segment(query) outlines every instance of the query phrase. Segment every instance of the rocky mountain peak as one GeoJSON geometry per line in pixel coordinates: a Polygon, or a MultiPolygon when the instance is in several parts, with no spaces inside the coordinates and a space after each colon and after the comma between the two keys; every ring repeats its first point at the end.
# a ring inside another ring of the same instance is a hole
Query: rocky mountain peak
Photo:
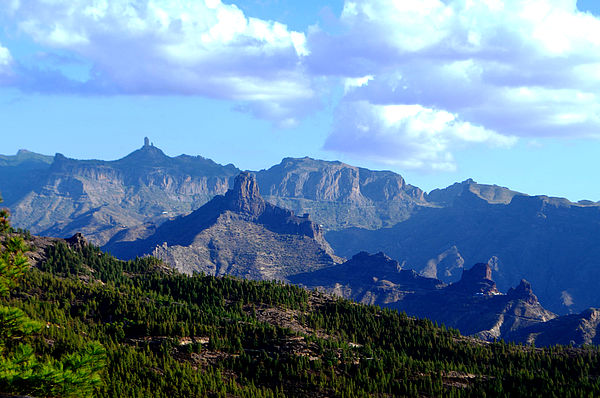
{"type": "Polygon", "coordinates": [[[447,205],[453,205],[457,203],[462,203],[466,200],[468,205],[472,204],[474,199],[479,199],[491,204],[508,204],[516,196],[522,196],[523,194],[498,185],[494,185],[480,184],[471,178],[456,183],[443,189],[436,189],[432,191],[427,195],[427,199],[432,202],[447,205]]]}
{"type": "Polygon", "coordinates": [[[467,269],[463,270],[463,274],[461,280],[462,281],[473,281],[478,282],[482,280],[487,280],[492,281],[492,270],[491,266],[487,263],[476,263],[471,269],[467,269]]]}
{"type": "Polygon", "coordinates": [[[258,184],[254,175],[248,172],[241,172],[235,179],[233,189],[229,190],[225,195],[226,202],[229,209],[234,211],[248,214],[254,216],[259,216],[265,210],[265,202],[260,194],[258,184]]]}
{"type": "Polygon", "coordinates": [[[513,299],[520,299],[525,301],[530,304],[534,304],[538,302],[538,299],[533,292],[531,285],[526,279],[522,279],[520,283],[517,287],[509,289],[506,295],[513,299]]]}
{"type": "Polygon", "coordinates": [[[499,294],[495,283],[492,279],[492,269],[489,263],[478,263],[469,269],[464,269],[460,281],[450,286],[459,291],[466,294],[475,294],[492,295],[499,294]]]}
{"type": "Polygon", "coordinates": [[[149,141],[148,137],[144,137],[144,145],[139,149],[134,151],[125,157],[115,162],[118,163],[124,163],[128,165],[133,162],[138,166],[150,166],[154,167],[159,166],[164,166],[165,162],[168,163],[173,160],[167,156],[164,152],[149,141]]]}

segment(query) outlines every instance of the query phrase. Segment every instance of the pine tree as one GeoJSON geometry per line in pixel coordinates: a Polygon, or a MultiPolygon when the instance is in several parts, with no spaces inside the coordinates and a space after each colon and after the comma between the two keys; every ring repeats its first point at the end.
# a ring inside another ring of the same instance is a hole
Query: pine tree
{"type": "MultiPolygon", "coordinates": [[[[105,365],[105,350],[99,343],[89,343],[81,352],[66,355],[59,360],[52,359],[42,360],[36,356],[32,347],[28,344],[20,342],[41,331],[43,323],[31,319],[20,309],[0,304],[0,392],[8,393],[31,394],[39,396],[87,397],[92,396],[94,389],[101,384],[100,374],[105,365]]],[[[11,289],[15,287],[30,266],[25,255],[27,248],[22,237],[14,231],[9,222],[9,211],[1,208],[0,213],[0,299],[9,298],[11,289]]]]}

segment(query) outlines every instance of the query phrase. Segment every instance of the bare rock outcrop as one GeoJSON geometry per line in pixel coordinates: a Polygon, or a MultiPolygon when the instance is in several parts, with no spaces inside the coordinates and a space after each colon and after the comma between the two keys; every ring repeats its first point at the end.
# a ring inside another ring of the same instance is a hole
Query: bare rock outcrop
{"type": "Polygon", "coordinates": [[[322,229],[310,220],[308,215],[296,216],[292,211],[272,205],[262,198],[254,175],[243,171],[235,179],[232,189],[223,195],[219,195],[197,210],[189,214],[164,223],[145,239],[130,241],[111,240],[104,248],[118,257],[125,259],[143,255],[153,255],[185,273],[202,272],[213,275],[232,275],[254,279],[274,279],[285,280],[290,275],[332,266],[342,261],[333,252],[323,237],[322,229]]]}

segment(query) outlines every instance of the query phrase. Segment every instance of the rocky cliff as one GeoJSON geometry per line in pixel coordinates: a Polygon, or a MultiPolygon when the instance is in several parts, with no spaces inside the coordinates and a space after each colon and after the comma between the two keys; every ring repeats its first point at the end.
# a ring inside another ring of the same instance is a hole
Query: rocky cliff
{"type": "Polygon", "coordinates": [[[372,229],[390,226],[407,218],[419,206],[428,205],[423,191],[406,183],[400,175],[387,171],[374,171],[348,165],[338,161],[324,161],[306,158],[286,158],[279,164],[268,169],[257,172],[257,178],[262,193],[269,202],[291,209],[299,214],[310,213],[313,218],[327,229],[335,230],[352,226],[372,229]]]}
{"type": "MultiPolygon", "coordinates": [[[[173,158],[167,156],[159,149],[145,142],[144,147],[117,161],[77,160],[69,159],[58,153],[51,164],[38,168],[18,185],[21,197],[8,203],[12,211],[14,224],[38,234],[52,236],[69,236],[80,231],[92,242],[98,245],[104,244],[115,234],[125,229],[143,225],[147,222],[158,224],[170,217],[189,212],[204,204],[215,195],[226,192],[238,171],[233,165],[221,166],[208,159],[183,155],[173,158]]],[[[10,199],[15,188],[0,179],[0,188],[10,199]]]]}
{"type": "Polygon", "coordinates": [[[297,216],[291,211],[270,204],[261,197],[255,177],[246,171],[236,177],[233,188],[223,195],[219,195],[192,213],[163,223],[146,239],[125,241],[115,237],[103,248],[120,258],[131,258],[137,256],[152,254],[185,273],[202,272],[213,275],[222,275],[226,274],[253,279],[274,279],[285,280],[289,275],[330,266],[340,262],[324,239],[321,228],[306,216],[297,216]]]}
{"type": "Polygon", "coordinates": [[[596,345],[600,344],[600,309],[594,308],[589,308],[578,314],[565,315],[551,320],[547,322],[532,325],[526,328],[518,330],[511,334],[511,339],[517,341],[538,346],[549,346],[558,344],[579,346],[584,345],[596,345]]]}
{"type": "Polygon", "coordinates": [[[411,296],[395,304],[394,308],[402,310],[409,314],[427,318],[460,330],[464,334],[475,335],[486,340],[501,339],[513,339],[512,334],[517,330],[555,318],[555,314],[543,308],[534,294],[529,283],[523,280],[517,287],[503,294],[498,290],[495,283],[492,279],[492,268],[490,264],[478,263],[470,269],[464,270],[462,278],[457,282],[437,290],[411,296]]]}
{"type": "MultiPolygon", "coordinates": [[[[39,234],[57,236],[69,236],[76,232],[83,232],[92,243],[103,246],[116,234],[135,234],[140,238],[148,237],[154,227],[170,218],[189,213],[204,204],[213,197],[226,192],[239,170],[232,165],[222,166],[199,156],[194,157],[185,155],[170,158],[146,139],[143,147],[116,161],[82,160],[69,159],[60,154],[50,157],[22,151],[16,156],[0,156],[0,190],[13,213],[13,224],[39,234]]],[[[314,220],[326,229],[338,229],[354,226],[369,228],[387,227],[405,219],[419,206],[428,205],[423,191],[406,183],[400,175],[385,171],[372,171],[338,162],[330,162],[306,158],[298,159],[286,158],[280,164],[256,173],[260,188],[268,201],[282,207],[291,209],[298,214],[310,213],[314,220]]]]}

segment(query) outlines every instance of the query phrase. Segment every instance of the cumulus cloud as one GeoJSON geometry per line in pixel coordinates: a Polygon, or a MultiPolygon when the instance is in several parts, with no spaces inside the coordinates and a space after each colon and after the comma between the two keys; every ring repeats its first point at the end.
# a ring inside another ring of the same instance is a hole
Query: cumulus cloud
{"type": "MultiPolygon", "coordinates": [[[[369,114],[359,123],[370,132],[363,134],[349,126],[349,142],[342,140],[343,131],[336,127],[326,145],[327,149],[358,154],[363,147],[373,157],[378,150],[383,161],[397,162],[399,158],[434,159],[437,168],[452,168],[452,142],[469,142],[445,129],[447,139],[440,139],[435,120],[429,120],[432,134],[413,135],[411,117],[418,124],[427,123],[421,111],[409,117],[392,129],[381,124],[380,111],[388,106],[418,106],[438,114],[452,115],[470,127],[479,126],[493,142],[505,136],[505,143],[514,142],[515,137],[600,137],[600,20],[592,15],[577,11],[575,0],[406,0],[393,2],[384,0],[346,0],[340,19],[343,31],[335,36],[314,28],[308,36],[310,56],[307,62],[312,72],[341,77],[345,85],[345,99],[338,113],[356,109],[346,103],[361,103],[361,109],[369,114]],[[369,81],[359,80],[368,75],[369,81]]],[[[354,114],[346,119],[357,119],[354,114]]]]}
{"type": "Polygon", "coordinates": [[[243,102],[250,112],[289,125],[305,107],[313,106],[315,93],[310,77],[302,71],[301,59],[308,54],[304,33],[292,31],[281,23],[246,17],[237,6],[224,4],[219,0],[52,0],[21,0],[10,7],[11,19],[17,21],[18,28],[44,47],[71,51],[93,63],[90,80],[85,88],[111,93],[200,95],[243,102]]]}
{"type": "Polygon", "coordinates": [[[294,32],[281,23],[248,17],[237,6],[216,0],[1,0],[0,14],[43,47],[71,53],[91,64],[88,80],[83,83],[66,78],[55,70],[15,68],[16,61],[0,53],[0,73],[3,58],[21,75],[17,84],[26,89],[112,94],[195,95],[238,101],[238,109],[287,127],[296,125],[301,118],[324,103],[341,98],[335,114],[334,127],[324,146],[328,149],[411,168],[450,170],[456,167],[453,152],[467,145],[509,146],[522,136],[526,142],[551,137],[600,137],[600,18],[577,11],[576,0],[346,0],[334,33],[313,25],[304,32],[294,32]]]}
{"type": "Polygon", "coordinates": [[[455,114],[418,105],[374,105],[365,101],[343,102],[337,112],[333,129],[325,144],[325,148],[361,156],[376,161],[411,169],[452,171],[456,168],[451,150],[467,144],[485,144],[498,147],[507,147],[516,143],[516,138],[504,136],[482,127],[463,121],[455,114]]]}

